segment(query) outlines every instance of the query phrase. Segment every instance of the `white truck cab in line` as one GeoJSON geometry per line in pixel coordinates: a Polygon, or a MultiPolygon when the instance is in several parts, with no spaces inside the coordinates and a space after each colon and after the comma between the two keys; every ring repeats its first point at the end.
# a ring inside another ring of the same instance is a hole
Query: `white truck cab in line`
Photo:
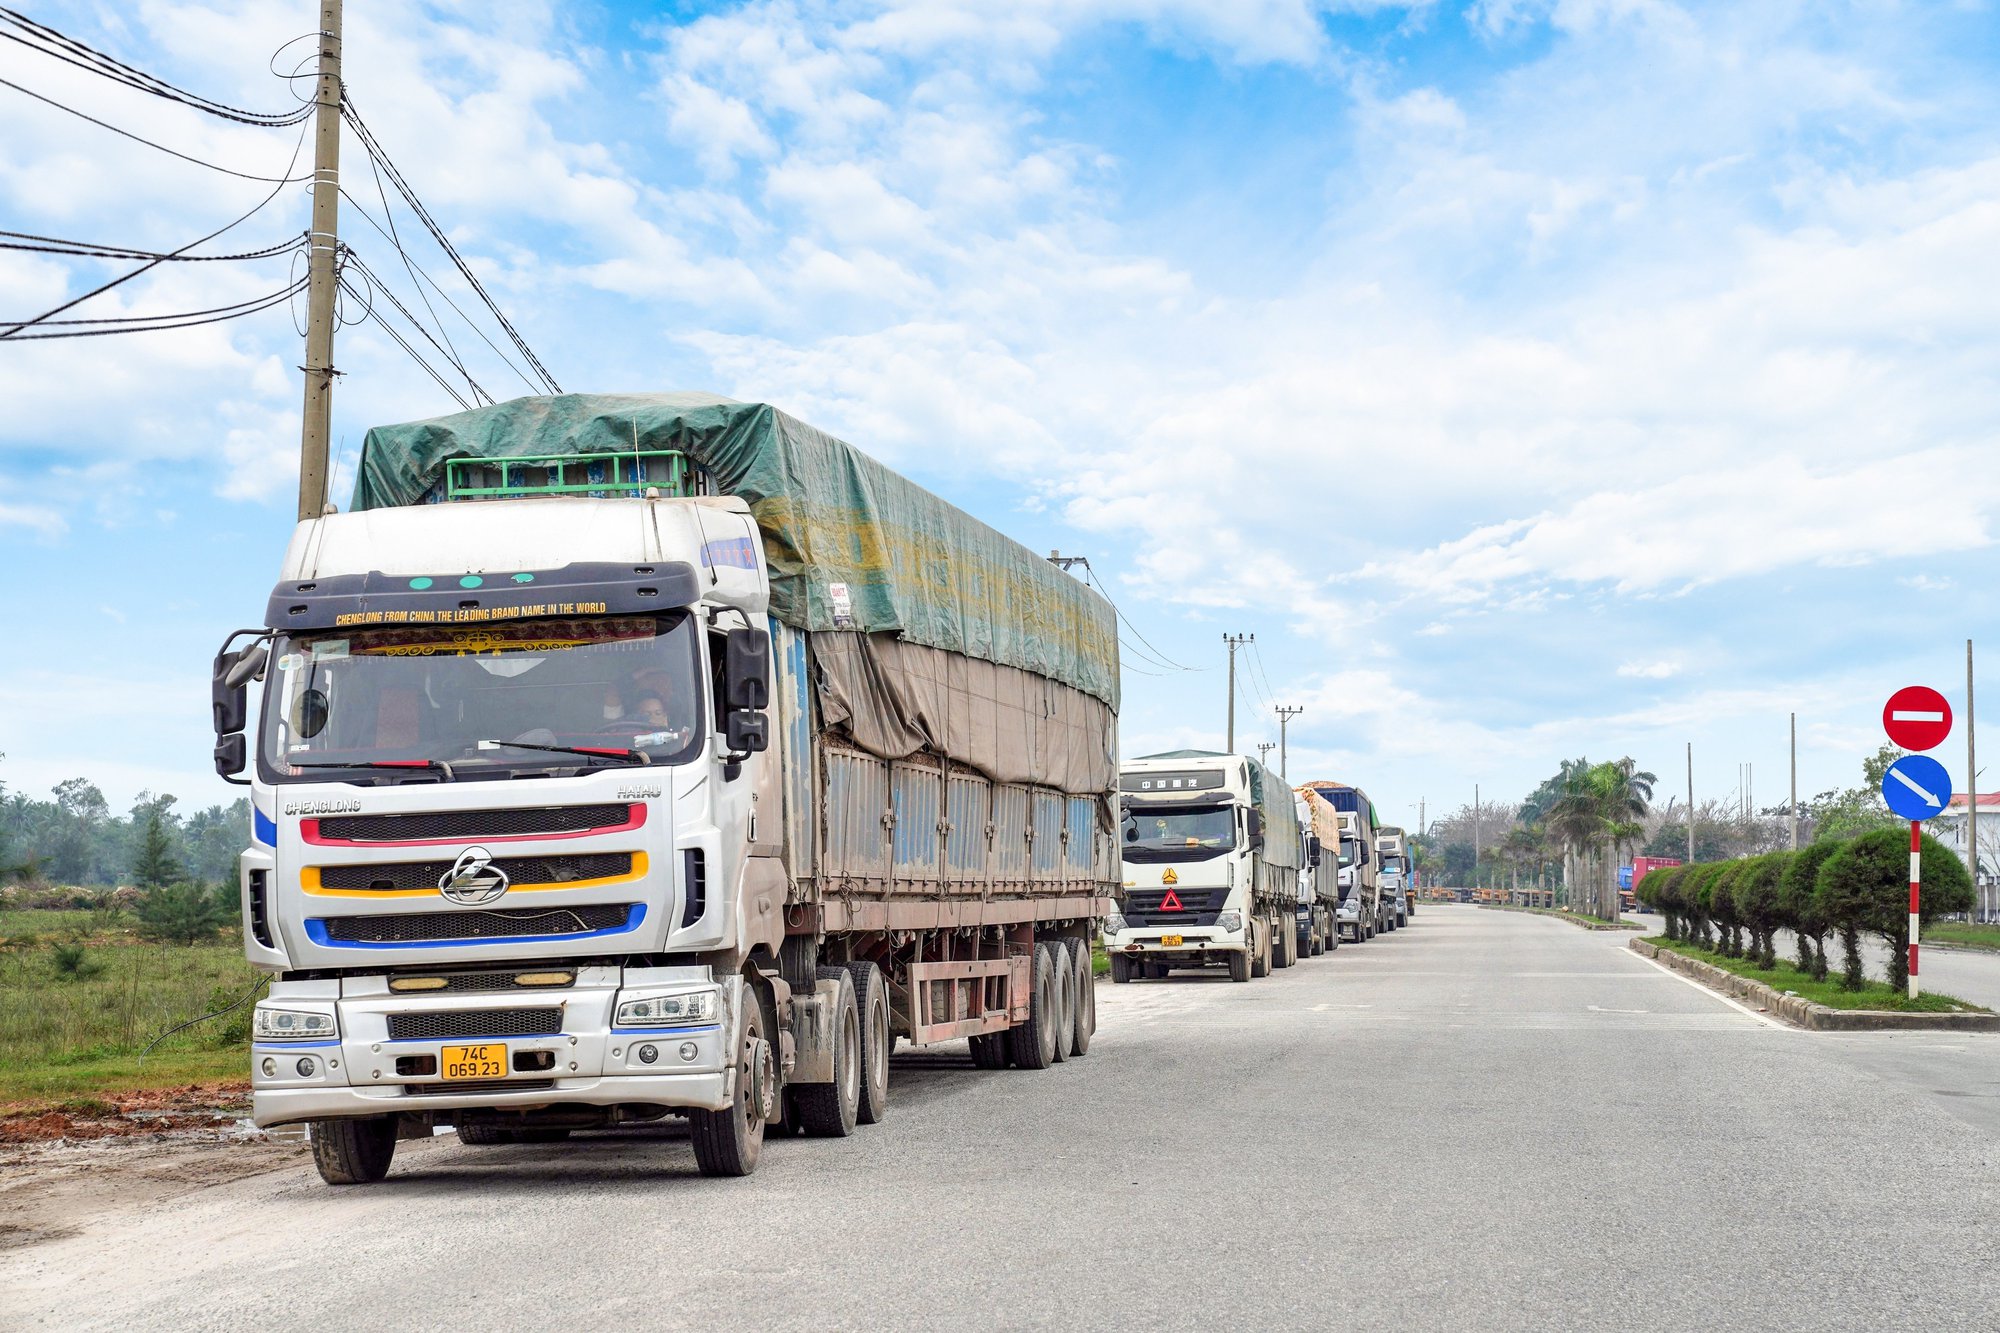
{"type": "Polygon", "coordinates": [[[1119,772],[1124,903],[1107,921],[1105,942],[1115,982],[1164,977],[1173,968],[1226,966],[1233,981],[1245,982],[1296,962],[1301,838],[1289,791],[1255,759],[1239,755],[1190,751],[1126,761],[1119,772]]]}

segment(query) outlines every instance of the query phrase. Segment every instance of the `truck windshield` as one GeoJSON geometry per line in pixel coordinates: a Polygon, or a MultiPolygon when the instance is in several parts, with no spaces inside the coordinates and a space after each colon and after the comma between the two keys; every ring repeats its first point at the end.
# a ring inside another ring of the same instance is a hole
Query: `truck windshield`
{"type": "Polygon", "coordinates": [[[1343,838],[1340,843],[1339,860],[1340,867],[1348,867],[1354,865],[1359,858],[1360,845],[1357,840],[1343,838]]]}
{"type": "Polygon", "coordinates": [[[654,763],[682,762],[699,751],[702,714],[694,628],[685,612],[667,616],[542,620],[504,625],[370,628],[281,638],[274,647],[263,712],[261,754],[267,778],[277,781],[324,780],[341,766],[446,764],[458,777],[615,761],[507,746],[482,748],[481,741],[638,752],[654,763]]]}
{"type": "Polygon", "coordinates": [[[1122,820],[1123,858],[1135,862],[1189,861],[1209,859],[1232,851],[1236,844],[1236,821],[1233,806],[1186,807],[1126,809],[1122,820]]]}

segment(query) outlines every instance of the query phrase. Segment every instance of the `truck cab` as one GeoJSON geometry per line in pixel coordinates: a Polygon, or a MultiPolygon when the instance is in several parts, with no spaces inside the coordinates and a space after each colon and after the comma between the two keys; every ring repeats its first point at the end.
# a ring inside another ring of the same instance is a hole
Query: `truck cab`
{"type": "Polygon", "coordinates": [[[1245,982],[1296,962],[1301,836],[1288,791],[1257,761],[1246,756],[1193,751],[1127,761],[1120,769],[1120,840],[1125,898],[1121,911],[1107,919],[1105,944],[1115,982],[1162,978],[1175,968],[1224,967],[1233,981],[1245,982]]]}
{"type": "Polygon", "coordinates": [[[1408,924],[1409,918],[1415,914],[1415,894],[1412,889],[1411,861],[1405,831],[1399,827],[1387,826],[1377,830],[1376,845],[1380,860],[1380,874],[1386,915],[1391,919],[1391,930],[1408,924]]]}

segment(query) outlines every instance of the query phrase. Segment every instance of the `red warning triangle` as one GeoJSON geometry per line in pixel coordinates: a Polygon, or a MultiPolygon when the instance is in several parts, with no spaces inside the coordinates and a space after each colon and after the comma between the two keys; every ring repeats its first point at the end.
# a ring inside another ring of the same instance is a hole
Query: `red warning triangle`
{"type": "Polygon", "coordinates": [[[1184,906],[1174,890],[1169,889],[1162,901],[1158,910],[1165,911],[1185,911],[1184,906]]]}

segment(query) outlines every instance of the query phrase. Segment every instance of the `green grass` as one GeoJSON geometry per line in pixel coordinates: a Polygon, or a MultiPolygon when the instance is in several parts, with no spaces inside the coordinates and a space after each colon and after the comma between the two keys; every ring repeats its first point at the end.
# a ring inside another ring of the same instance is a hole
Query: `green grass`
{"type": "Polygon", "coordinates": [[[1935,922],[1924,927],[1920,939],[1924,943],[1938,943],[1962,947],[2000,951],[2000,925],[1953,922],[1935,922]]]}
{"type": "Polygon", "coordinates": [[[8,909],[0,911],[0,947],[21,937],[68,938],[79,934],[89,936],[129,930],[130,915],[116,911],[101,913],[86,909],[66,910],[8,909]]]}
{"type": "Polygon", "coordinates": [[[1781,993],[1790,991],[1816,1004],[1839,1009],[1859,1009],[1904,1012],[1985,1012],[1981,1007],[1937,992],[1925,992],[1912,1002],[1907,995],[1878,980],[1868,979],[1860,992],[1841,989],[1837,948],[1829,951],[1830,974],[1825,982],[1816,981],[1780,957],[1772,970],[1760,969],[1744,959],[1733,959],[1689,943],[1669,940],[1664,936],[1652,936],[1646,941],[1660,948],[1711,964],[1734,974],[1761,982],[1781,993]]]}
{"type": "Polygon", "coordinates": [[[1095,944],[1092,950],[1092,969],[1093,977],[1108,975],[1110,968],[1110,959],[1101,944],[1095,944]]]}
{"type": "Polygon", "coordinates": [[[138,1053],[167,1029],[240,999],[258,979],[235,943],[163,946],[141,942],[126,935],[89,935],[81,967],[69,976],[58,970],[55,943],[76,932],[64,918],[92,916],[91,912],[7,912],[7,940],[37,935],[47,942],[0,948],[0,1104],[247,1077],[250,1001],[228,1014],[167,1038],[140,1065],[138,1053]]]}

